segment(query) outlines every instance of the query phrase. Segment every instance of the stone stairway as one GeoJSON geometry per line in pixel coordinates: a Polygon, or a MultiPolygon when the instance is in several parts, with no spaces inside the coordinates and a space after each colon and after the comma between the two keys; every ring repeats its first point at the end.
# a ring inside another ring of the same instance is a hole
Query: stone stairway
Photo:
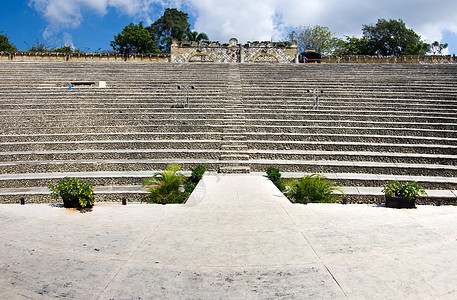
{"type": "Polygon", "coordinates": [[[276,166],[287,176],[296,177],[311,173],[323,173],[350,191],[357,190],[350,201],[366,201],[368,196],[379,196],[379,189],[388,180],[417,181],[429,190],[441,190],[452,193],[457,189],[457,68],[453,65],[360,65],[194,64],[35,62],[26,63],[0,62],[0,202],[18,202],[20,189],[28,188],[27,197],[31,197],[34,188],[43,188],[65,176],[75,176],[95,182],[99,191],[98,200],[117,200],[115,190],[121,194],[123,185],[138,200],[143,194],[133,192],[143,179],[171,163],[179,163],[185,172],[199,164],[205,164],[209,172],[232,173],[264,173],[267,167],[276,166]],[[177,85],[192,85],[196,88],[190,92],[190,108],[182,109],[183,95],[177,85]],[[324,91],[320,98],[319,110],[313,109],[313,98],[306,90],[318,87],[324,91]],[[69,82],[93,82],[106,81],[107,88],[98,88],[96,84],[68,89],[69,82]]]}
{"type": "Polygon", "coordinates": [[[249,154],[247,154],[246,133],[244,113],[244,108],[242,105],[242,89],[239,66],[238,64],[231,64],[229,67],[227,94],[228,103],[224,106],[223,137],[221,144],[221,166],[219,170],[220,173],[250,173],[250,168],[248,164],[249,158],[249,154]]]}

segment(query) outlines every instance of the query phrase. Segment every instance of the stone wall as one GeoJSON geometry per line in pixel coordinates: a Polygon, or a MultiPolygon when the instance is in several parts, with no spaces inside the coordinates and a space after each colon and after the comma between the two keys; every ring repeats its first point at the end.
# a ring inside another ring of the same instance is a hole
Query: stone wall
{"type": "Polygon", "coordinates": [[[263,62],[276,63],[294,63],[298,62],[298,48],[296,43],[280,42],[254,42],[243,45],[239,44],[236,38],[232,38],[228,44],[221,44],[218,42],[179,42],[174,40],[171,47],[171,62],[181,63],[192,62],[206,62],[229,63],[259,63],[263,62]]]}
{"type": "MultiPolygon", "coordinates": [[[[295,43],[259,42],[248,43],[244,45],[240,45],[236,39],[231,39],[229,44],[221,44],[218,42],[180,42],[174,41],[171,48],[172,54],[142,54],[127,56],[121,54],[105,53],[54,53],[48,52],[42,53],[20,52],[0,52],[0,61],[95,61],[140,62],[151,62],[155,63],[174,62],[178,63],[197,62],[240,63],[257,63],[261,62],[278,63],[298,63],[298,48],[295,43]]],[[[457,57],[448,55],[444,56],[435,55],[419,56],[402,56],[398,57],[390,56],[371,56],[355,55],[353,56],[328,56],[321,59],[321,63],[357,63],[380,64],[418,64],[457,63],[457,57]]]]}
{"type": "Polygon", "coordinates": [[[0,52],[0,60],[7,61],[7,60],[18,61],[103,61],[136,62],[170,62],[170,54],[142,54],[127,56],[121,54],[105,53],[59,53],[45,52],[41,53],[23,52],[15,52],[11,53],[7,52],[0,52]]]}
{"type": "Polygon", "coordinates": [[[428,63],[432,64],[441,63],[457,63],[457,59],[455,56],[447,55],[449,56],[431,55],[421,56],[417,55],[399,56],[400,57],[390,56],[371,56],[355,55],[353,56],[335,56],[323,57],[321,60],[322,63],[354,63],[389,64],[413,64],[428,63]]]}

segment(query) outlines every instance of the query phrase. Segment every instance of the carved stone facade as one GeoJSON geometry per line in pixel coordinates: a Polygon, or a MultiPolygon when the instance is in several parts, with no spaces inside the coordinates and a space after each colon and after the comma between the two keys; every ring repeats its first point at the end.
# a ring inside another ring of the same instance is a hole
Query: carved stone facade
{"type": "Polygon", "coordinates": [[[179,42],[174,40],[171,47],[171,62],[179,63],[196,62],[238,63],[298,63],[298,48],[296,43],[282,42],[251,42],[244,45],[238,44],[237,39],[232,38],[228,44],[221,44],[218,42],[179,42]]]}

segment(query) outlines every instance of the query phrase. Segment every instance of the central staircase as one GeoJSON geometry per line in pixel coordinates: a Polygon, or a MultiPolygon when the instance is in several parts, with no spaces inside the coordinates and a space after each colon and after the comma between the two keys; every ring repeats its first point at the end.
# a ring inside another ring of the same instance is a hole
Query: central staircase
{"type": "Polygon", "coordinates": [[[220,173],[250,173],[250,168],[248,164],[249,159],[248,148],[246,141],[246,124],[244,114],[245,112],[242,99],[242,89],[240,72],[238,64],[231,64],[229,67],[227,94],[227,102],[224,107],[225,111],[224,118],[223,139],[221,143],[221,166],[219,170],[220,173]]]}

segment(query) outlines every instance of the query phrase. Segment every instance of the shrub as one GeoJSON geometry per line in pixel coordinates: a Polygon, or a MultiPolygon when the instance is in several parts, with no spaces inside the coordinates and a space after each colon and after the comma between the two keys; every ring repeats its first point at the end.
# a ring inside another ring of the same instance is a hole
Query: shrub
{"type": "Polygon", "coordinates": [[[412,201],[426,194],[425,190],[415,181],[411,183],[409,182],[403,183],[403,184],[397,181],[391,181],[387,182],[383,190],[386,196],[392,197],[396,197],[405,198],[409,201],[412,201]]]}
{"type": "Polygon", "coordinates": [[[191,177],[188,178],[185,185],[185,191],[190,195],[193,191],[203,176],[206,171],[206,166],[204,165],[199,165],[193,169],[192,170],[191,177]]]}
{"type": "Polygon", "coordinates": [[[59,180],[55,186],[51,185],[48,187],[51,191],[51,198],[58,200],[62,197],[63,203],[65,208],[89,208],[93,206],[94,202],[93,185],[89,183],[84,182],[77,178],[72,178],[66,177],[63,179],[59,180]]]}
{"type": "Polygon", "coordinates": [[[204,165],[199,165],[193,169],[192,170],[191,176],[189,181],[196,183],[197,183],[201,180],[203,176],[206,171],[206,166],[204,165]]]}
{"type": "Polygon", "coordinates": [[[161,172],[157,173],[151,178],[147,179],[143,182],[143,186],[147,187],[149,193],[148,197],[149,199],[148,203],[158,203],[162,204],[169,203],[182,203],[187,199],[194,189],[205,172],[207,168],[203,165],[200,165],[193,169],[192,170],[192,175],[186,180],[185,176],[177,172],[180,168],[180,166],[176,164],[167,165],[167,169],[161,172]]]}
{"type": "Polygon", "coordinates": [[[185,178],[183,174],[177,173],[180,167],[179,165],[175,164],[167,165],[167,169],[161,172],[157,173],[151,178],[145,180],[142,186],[147,186],[149,194],[148,196],[150,200],[148,202],[165,204],[166,203],[182,203],[186,196],[183,185],[185,178]]]}
{"type": "Polygon", "coordinates": [[[184,187],[185,191],[190,195],[193,191],[197,185],[199,183],[197,183],[190,181],[188,183],[187,181],[184,187]]]}
{"type": "Polygon", "coordinates": [[[342,191],[334,182],[330,181],[323,176],[318,174],[311,174],[313,175],[308,175],[286,186],[285,195],[291,200],[295,202],[302,203],[312,202],[317,203],[334,203],[339,201],[338,195],[334,194],[334,190],[342,191]]]}
{"type": "Polygon", "coordinates": [[[277,186],[280,191],[284,190],[284,186],[282,183],[281,174],[278,168],[276,168],[271,166],[269,167],[268,167],[266,172],[269,179],[277,186]]]}

